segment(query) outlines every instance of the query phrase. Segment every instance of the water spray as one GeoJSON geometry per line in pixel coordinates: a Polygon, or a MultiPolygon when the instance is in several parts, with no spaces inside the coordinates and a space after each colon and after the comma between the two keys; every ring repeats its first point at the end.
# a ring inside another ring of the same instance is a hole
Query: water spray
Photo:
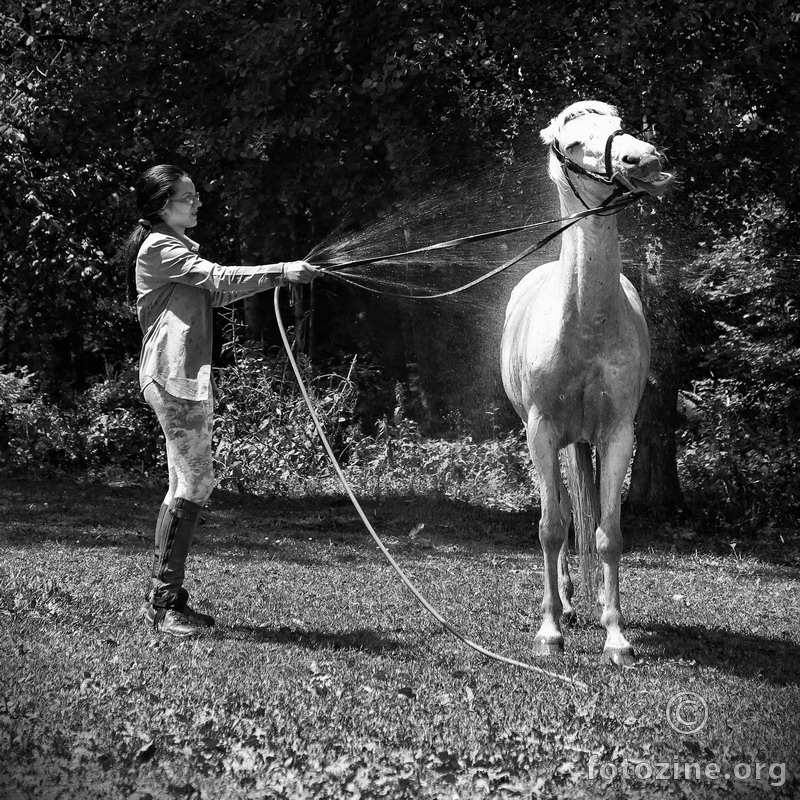
{"type": "MultiPolygon", "coordinates": [[[[469,289],[499,274],[540,249],[585,217],[616,214],[642,197],[640,193],[626,193],[615,203],[610,202],[617,196],[613,194],[600,206],[577,212],[567,217],[495,230],[461,237],[438,243],[388,255],[371,257],[342,262],[314,262],[324,274],[329,275],[353,286],[381,295],[403,299],[422,300],[432,300],[445,298],[469,289]],[[501,265],[488,271],[479,277],[448,291],[425,294],[407,294],[383,290],[371,287],[352,279],[348,273],[341,273],[344,269],[371,264],[381,261],[391,261],[410,256],[437,250],[453,248],[464,244],[492,239],[535,228],[556,223],[567,223],[541,239],[501,265]]],[[[314,257],[310,254],[306,260],[314,257]]]]}

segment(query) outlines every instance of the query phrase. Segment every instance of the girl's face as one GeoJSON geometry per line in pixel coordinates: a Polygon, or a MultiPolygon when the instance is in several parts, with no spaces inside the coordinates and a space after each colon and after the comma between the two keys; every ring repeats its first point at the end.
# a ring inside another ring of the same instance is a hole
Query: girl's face
{"type": "Polygon", "coordinates": [[[193,183],[188,177],[182,177],[174,184],[171,197],[162,213],[162,217],[167,225],[180,232],[193,228],[197,225],[197,214],[202,203],[193,183]]]}

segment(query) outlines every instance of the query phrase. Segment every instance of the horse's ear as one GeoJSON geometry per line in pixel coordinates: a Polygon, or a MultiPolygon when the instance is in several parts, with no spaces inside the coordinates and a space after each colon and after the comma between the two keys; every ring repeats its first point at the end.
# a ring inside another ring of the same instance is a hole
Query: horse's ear
{"type": "Polygon", "coordinates": [[[549,145],[553,144],[556,140],[557,132],[560,126],[559,121],[559,117],[555,117],[550,121],[549,125],[540,131],[540,137],[544,144],[549,145]]]}

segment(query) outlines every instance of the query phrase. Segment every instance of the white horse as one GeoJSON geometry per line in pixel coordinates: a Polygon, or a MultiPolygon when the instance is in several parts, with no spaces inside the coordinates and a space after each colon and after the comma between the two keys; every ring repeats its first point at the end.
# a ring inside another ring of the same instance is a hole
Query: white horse
{"type": "MultiPolygon", "coordinates": [[[[502,374],[505,391],[526,426],[527,441],[536,472],[541,498],[540,541],[544,557],[544,589],[541,625],[533,642],[536,654],[563,653],[562,617],[572,619],[572,585],[567,565],[567,533],[573,505],[562,481],[558,452],[565,448],[579,547],[584,554],[590,550],[593,536],[603,571],[602,622],[607,632],[603,658],[621,666],[637,660],[624,634],[619,594],[619,564],[622,547],[620,524],[621,491],[634,444],[634,419],[648,376],[650,352],[648,332],[640,299],[633,285],[622,275],[616,218],[612,212],[585,217],[564,232],[559,260],[532,270],[514,289],[507,310],[502,343],[502,374]],[[594,475],[590,446],[596,447],[599,475],[594,475]]],[[[544,143],[550,146],[550,174],[557,187],[563,217],[613,201],[623,191],[661,195],[674,178],[663,171],[663,157],[652,145],[622,132],[617,110],[601,102],[579,102],[568,107],[540,133],[544,143]]],[[[591,585],[590,570],[584,566],[584,584],[591,585]]]]}

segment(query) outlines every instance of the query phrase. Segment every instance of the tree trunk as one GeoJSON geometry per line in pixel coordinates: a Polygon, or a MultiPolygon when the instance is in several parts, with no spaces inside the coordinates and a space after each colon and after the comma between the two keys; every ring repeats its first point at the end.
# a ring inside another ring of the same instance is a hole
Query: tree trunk
{"type": "Polygon", "coordinates": [[[649,326],[652,349],[650,376],[637,416],[636,449],[626,507],[635,513],[652,512],[662,516],[670,516],[685,506],[677,469],[676,429],[678,424],[677,403],[680,369],[681,333],[680,308],[678,301],[678,260],[663,260],[661,239],[648,236],[639,254],[645,267],[642,272],[640,290],[649,326]]]}
{"type": "Polygon", "coordinates": [[[294,348],[297,352],[304,353],[313,359],[313,331],[314,305],[313,284],[307,286],[297,285],[290,286],[289,291],[293,312],[295,329],[294,336],[294,348]]]}
{"type": "Polygon", "coordinates": [[[675,434],[676,420],[677,387],[668,385],[661,381],[648,383],[637,417],[637,443],[626,507],[635,513],[654,512],[659,515],[669,516],[685,506],[678,475],[675,434]]]}

